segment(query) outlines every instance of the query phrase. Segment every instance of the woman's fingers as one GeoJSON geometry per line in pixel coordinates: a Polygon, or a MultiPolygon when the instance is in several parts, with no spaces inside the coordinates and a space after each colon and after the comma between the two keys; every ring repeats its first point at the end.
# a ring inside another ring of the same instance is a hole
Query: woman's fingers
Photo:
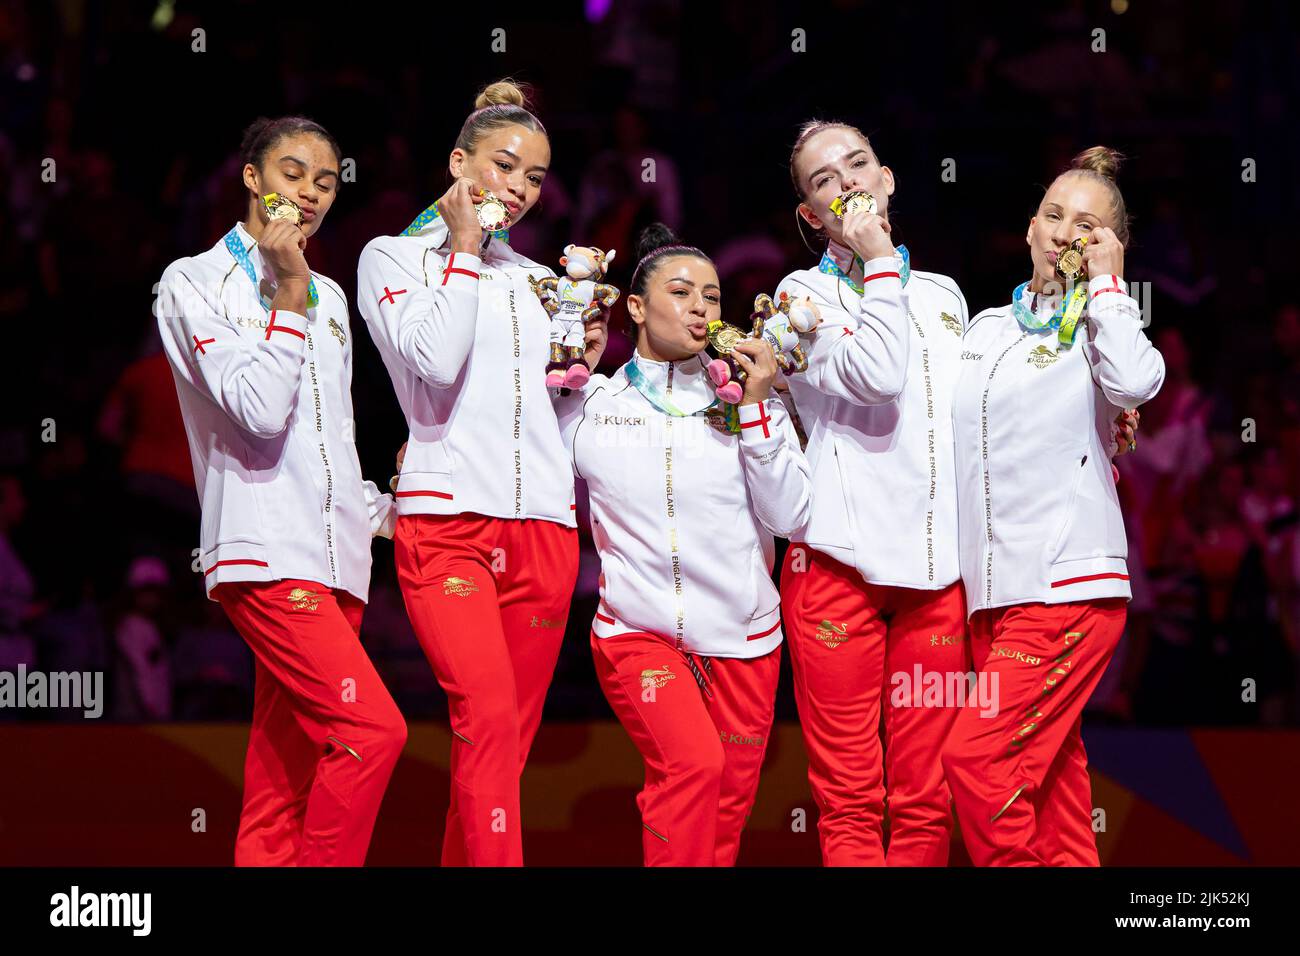
{"type": "Polygon", "coordinates": [[[483,202],[486,197],[486,190],[481,187],[472,180],[468,178],[462,178],[457,184],[463,184],[469,200],[472,204],[479,204],[483,202]]]}

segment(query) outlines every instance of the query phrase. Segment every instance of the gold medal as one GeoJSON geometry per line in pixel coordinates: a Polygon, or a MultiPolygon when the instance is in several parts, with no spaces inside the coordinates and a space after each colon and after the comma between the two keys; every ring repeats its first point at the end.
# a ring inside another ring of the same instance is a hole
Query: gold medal
{"type": "Polygon", "coordinates": [[[1084,272],[1083,255],[1088,239],[1084,237],[1073,240],[1071,246],[1057,255],[1056,270],[1059,275],[1071,283],[1075,282],[1084,272]]]}
{"type": "Polygon", "coordinates": [[[286,220],[296,225],[301,225],[303,218],[301,208],[293,201],[276,193],[271,193],[263,197],[263,201],[266,207],[270,220],[286,220]]]}
{"type": "Polygon", "coordinates": [[[873,195],[863,191],[854,191],[836,199],[831,202],[830,209],[840,220],[847,214],[865,211],[870,214],[876,213],[877,205],[873,195]]]}
{"type": "Polygon", "coordinates": [[[482,228],[489,232],[499,230],[505,227],[510,221],[509,211],[503,202],[485,190],[485,199],[476,206],[476,214],[482,228]]]}
{"type": "Polygon", "coordinates": [[[747,337],[739,329],[716,318],[706,325],[706,336],[708,341],[720,355],[726,355],[734,351],[736,345],[747,337]]]}

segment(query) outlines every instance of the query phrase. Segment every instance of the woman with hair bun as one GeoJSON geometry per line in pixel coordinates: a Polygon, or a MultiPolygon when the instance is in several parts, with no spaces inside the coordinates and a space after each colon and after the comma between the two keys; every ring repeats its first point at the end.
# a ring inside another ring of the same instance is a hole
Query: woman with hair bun
{"type": "MultiPolygon", "coordinates": [[[[397,484],[396,563],[401,589],[417,637],[450,703],[452,792],[442,850],[442,865],[523,865],[519,778],[535,735],[564,633],[578,563],[573,478],[544,376],[549,354],[549,318],[528,281],[554,275],[550,269],[525,257],[507,244],[505,229],[525,216],[538,200],[550,161],[550,141],[519,86],[505,79],[482,90],[449,155],[450,188],[399,235],[379,237],[366,245],[359,262],[359,306],[389,372],[410,431],[397,484]]],[[[587,328],[585,360],[594,369],[606,344],[605,319],[597,317],[587,328]]]]}
{"type": "Polygon", "coordinates": [[[236,865],[362,865],[385,789],[406,739],[406,724],[358,639],[370,580],[372,534],[392,535],[392,499],[361,477],[352,424],[351,378],[353,341],[345,297],[333,281],[309,268],[305,253],[337,196],[341,152],[322,126],[301,116],[259,120],[247,129],[242,147],[246,213],[211,250],[170,264],[160,282],[157,317],[184,419],[202,510],[201,546],[204,582],[255,655],[255,697],[235,858],[236,865]]]}
{"type": "Polygon", "coordinates": [[[593,538],[601,557],[600,600],[590,641],[598,677],[611,706],[643,755],[647,775],[639,799],[645,865],[730,866],[736,861],[742,829],[755,796],[772,720],[782,637],[778,593],[771,580],[775,535],[787,535],[808,518],[812,482],[797,436],[780,400],[770,393],[777,366],[770,344],[760,339],[744,339],[731,353],[746,376],[738,406],[721,405],[704,357],[708,324],[722,315],[718,275],[710,259],[657,223],[643,233],[626,304],[637,333],[634,357],[611,376],[594,375],[582,390],[558,398],[557,407],[574,472],[584,479],[589,490],[593,538]]]}
{"type": "Polygon", "coordinates": [[[1033,275],[1013,292],[1012,303],[977,314],[965,332],[954,406],[961,571],[968,606],[972,653],[981,680],[996,689],[997,711],[992,716],[968,706],[959,716],[944,747],[943,764],[967,849],[976,865],[1098,865],[1087,762],[1080,730],[1082,712],[1122,634],[1130,593],[1125,532],[1109,461],[1115,415],[1155,397],[1165,377],[1164,362],[1143,331],[1140,311],[1123,278],[1129,219],[1115,177],[1121,156],[1110,148],[1094,147],[1079,154],[1046,190],[1027,232],[1033,275]]]}

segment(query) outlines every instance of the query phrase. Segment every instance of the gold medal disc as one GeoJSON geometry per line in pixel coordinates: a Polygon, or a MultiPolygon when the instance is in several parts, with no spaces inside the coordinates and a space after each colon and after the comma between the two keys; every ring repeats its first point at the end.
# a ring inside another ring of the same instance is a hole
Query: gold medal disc
{"type": "Polygon", "coordinates": [[[276,193],[272,193],[263,197],[263,201],[267,209],[269,220],[286,220],[296,225],[301,225],[303,218],[301,208],[294,202],[276,193]]]}
{"type": "Polygon", "coordinates": [[[866,212],[873,215],[876,211],[877,205],[873,195],[862,191],[855,191],[835,199],[830,206],[831,211],[835,213],[837,217],[842,219],[848,213],[866,212]]]}
{"type": "Polygon", "coordinates": [[[731,325],[716,319],[709,322],[706,328],[706,336],[709,342],[719,354],[725,355],[734,351],[736,345],[746,338],[743,332],[731,325]]]}
{"type": "Polygon", "coordinates": [[[1086,237],[1074,240],[1070,247],[1060,253],[1057,258],[1056,270],[1059,275],[1068,281],[1073,282],[1083,273],[1083,251],[1087,241],[1086,237]]]}
{"type": "Polygon", "coordinates": [[[509,211],[503,203],[489,192],[483,202],[477,205],[476,214],[482,228],[488,231],[496,231],[507,225],[510,219],[509,211]]]}

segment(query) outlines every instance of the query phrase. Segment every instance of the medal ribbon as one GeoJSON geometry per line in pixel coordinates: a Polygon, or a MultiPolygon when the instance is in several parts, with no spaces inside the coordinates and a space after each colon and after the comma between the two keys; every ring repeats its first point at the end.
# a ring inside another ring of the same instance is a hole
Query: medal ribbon
{"type": "Polygon", "coordinates": [[[1087,301],[1087,284],[1081,281],[1074,284],[1068,295],[1064,296],[1061,303],[1049,319],[1041,319],[1021,302],[1029,282],[1022,283],[1013,293],[1013,313],[1023,328],[1033,331],[1049,328],[1057,330],[1060,347],[1069,348],[1073,343],[1077,330],[1078,323],[1082,317],[1087,301]]]}
{"type": "MultiPolygon", "coordinates": [[[[410,236],[418,234],[433,221],[442,218],[435,202],[422,211],[410,225],[399,234],[403,236],[410,236]]],[[[509,229],[501,229],[490,232],[491,236],[509,244],[509,229]]]]}
{"type": "Polygon", "coordinates": [[[723,402],[715,397],[714,401],[695,412],[684,412],[656,386],[652,384],[633,358],[623,368],[630,383],[658,410],[672,417],[691,417],[705,415],[710,409],[721,408],[724,413],[728,431],[736,433],[740,430],[738,413],[736,406],[723,402]]]}
{"type": "MultiPolygon", "coordinates": [[[[820,272],[835,276],[848,284],[857,294],[862,295],[864,291],[862,283],[857,282],[851,278],[850,274],[841,269],[832,257],[828,246],[818,266],[820,272]]],[[[910,254],[905,245],[901,245],[896,248],[896,254],[901,257],[902,263],[899,271],[901,283],[905,287],[910,277],[910,254]]],[[[866,265],[861,258],[855,254],[850,269],[859,264],[866,265]]]]}
{"type": "MultiPolygon", "coordinates": [[[[266,302],[262,296],[256,270],[246,249],[239,235],[236,226],[232,228],[224,237],[225,246],[247,275],[252,283],[259,302],[263,307],[265,311],[270,311],[270,304],[266,302]]],[[[313,276],[309,279],[308,294],[308,307],[312,308],[318,306],[319,298],[313,276]]]]}

